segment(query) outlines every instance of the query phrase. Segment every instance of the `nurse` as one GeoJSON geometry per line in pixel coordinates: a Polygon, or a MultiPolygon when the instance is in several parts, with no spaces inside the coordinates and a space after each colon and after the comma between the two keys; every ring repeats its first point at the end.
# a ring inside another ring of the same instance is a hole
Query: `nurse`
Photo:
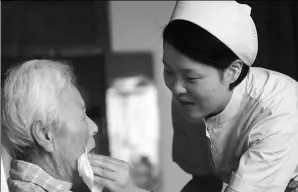
{"type": "MultiPolygon", "coordinates": [[[[171,18],[163,33],[163,48],[164,80],[166,85],[172,93],[173,102],[177,104],[177,110],[191,121],[204,120],[206,129],[205,135],[208,141],[208,165],[216,177],[227,184],[225,192],[273,192],[295,191],[296,185],[295,179],[298,174],[295,172],[298,162],[298,82],[283,74],[262,68],[252,67],[256,57],[258,49],[257,31],[250,15],[251,8],[244,4],[240,4],[235,1],[178,1],[171,18]]],[[[198,185],[197,189],[185,190],[187,192],[214,191],[210,186],[209,190],[198,185]]],[[[176,162],[182,167],[187,167],[184,161],[176,162]]],[[[187,135],[189,127],[183,127],[187,135]]],[[[127,188],[123,184],[122,191],[127,188]]],[[[118,172],[115,168],[114,172],[118,172]]]]}

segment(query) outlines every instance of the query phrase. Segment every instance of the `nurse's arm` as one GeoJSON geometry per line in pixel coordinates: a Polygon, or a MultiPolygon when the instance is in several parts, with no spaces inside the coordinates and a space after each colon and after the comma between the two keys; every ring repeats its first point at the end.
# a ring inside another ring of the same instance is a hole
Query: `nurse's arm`
{"type": "Polygon", "coordinates": [[[293,173],[297,165],[298,159],[297,147],[298,145],[298,131],[297,127],[298,121],[298,116],[295,114],[282,114],[280,115],[270,116],[264,119],[255,126],[250,133],[249,138],[249,147],[240,158],[238,168],[232,173],[228,185],[230,188],[226,188],[225,192],[229,191],[248,192],[260,192],[267,191],[284,192],[293,173]]]}

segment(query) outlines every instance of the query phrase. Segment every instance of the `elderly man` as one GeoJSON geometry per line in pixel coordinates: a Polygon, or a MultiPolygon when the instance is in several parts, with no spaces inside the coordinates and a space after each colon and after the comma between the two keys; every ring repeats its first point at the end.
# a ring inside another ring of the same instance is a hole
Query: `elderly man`
{"type": "Polygon", "coordinates": [[[31,60],[12,68],[8,70],[7,75],[2,91],[2,106],[1,110],[2,124],[2,128],[5,140],[4,145],[12,157],[10,173],[10,177],[8,180],[8,185],[11,192],[72,191],[87,191],[77,186],[83,186],[87,187],[92,191],[101,191],[104,185],[112,191],[142,192],[143,190],[136,188],[132,183],[129,176],[129,165],[125,162],[108,157],[86,153],[96,146],[93,137],[96,133],[98,129],[95,123],[86,115],[84,102],[79,92],[74,83],[74,75],[69,65],[59,62],[48,60],[31,60]],[[80,185],[84,182],[87,185],[80,185]]]}
{"type": "Polygon", "coordinates": [[[97,126],[85,113],[85,104],[79,92],[74,85],[74,76],[71,69],[68,65],[56,62],[45,60],[33,60],[24,63],[13,68],[8,71],[3,90],[2,107],[2,122],[4,134],[7,139],[6,146],[12,158],[11,164],[10,177],[8,180],[8,185],[11,191],[67,191],[79,184],[81,180],[77,170],[77,159],[84,152],[86,147],[89,152],[95,145],[93,136],[97,131],[97,126]]]}

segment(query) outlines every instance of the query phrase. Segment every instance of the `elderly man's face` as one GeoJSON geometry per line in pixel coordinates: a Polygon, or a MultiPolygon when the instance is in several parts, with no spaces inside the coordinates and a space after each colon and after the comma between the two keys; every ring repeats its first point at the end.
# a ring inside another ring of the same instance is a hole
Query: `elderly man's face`
{"type": "Polygon", "coordinates": [[[97,125],[86,115],[85,110],[85,104],[79,92],[76,88],[72,86],[62,93],[61,98],[62,112],[60,117],[60,121],[62,126],[61,131],[57,136],[57,142],[59,159],[61,159],[66,165],[68,171],[73,177],[73,172],[77,172],[77,160],[80,155],[85,151],[85,147],[87,147],[88,151],[95,147],[95,142],[93,136],[97,131],[98,129],[97,125]]]}

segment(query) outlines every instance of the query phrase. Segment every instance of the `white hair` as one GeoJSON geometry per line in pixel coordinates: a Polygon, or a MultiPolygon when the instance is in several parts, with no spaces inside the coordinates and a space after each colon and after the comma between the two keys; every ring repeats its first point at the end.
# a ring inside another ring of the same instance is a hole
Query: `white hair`
{"type": "Polygon", "coordinates": [[[49,60],[31,60],[11,68],[7,71],[3,89],[1,114],[2,120],[2,128],[7,138],[9,147],[9,153],[14,158],[26,157],[28,149],[38,151],[38,146],[33,137],[31,131],[31,127],[36,123],[42,123],[43,127],[48,128],[52,127],[53,123],[58,124],[59,120],[59,113],[61,105],[58,97],[63,90],[70,85],[74,85],[75,78],[71,67],[65,63],[49,60]]]}

